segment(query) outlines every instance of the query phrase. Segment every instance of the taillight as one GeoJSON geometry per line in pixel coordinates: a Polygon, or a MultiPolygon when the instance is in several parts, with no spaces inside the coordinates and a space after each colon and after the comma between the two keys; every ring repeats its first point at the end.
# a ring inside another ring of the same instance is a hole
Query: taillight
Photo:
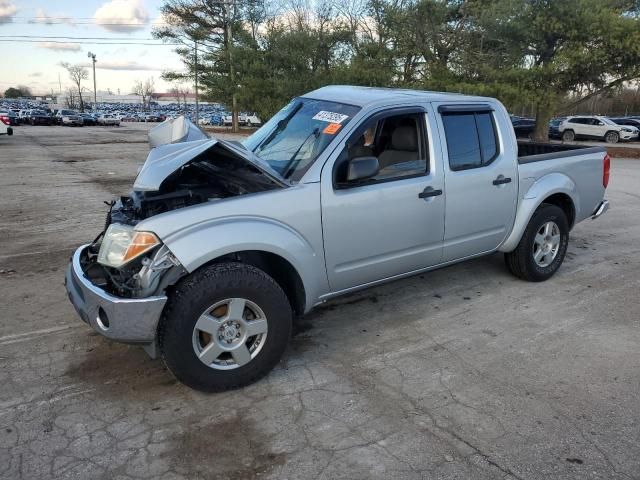
{"type": "Polygon", "coordinates": [[[0,121],[6,125],[10,125],[10,122],[9,117],[5,116],[0,116],[0,121]]]}
{"type": "Polygon", "coordinates": [[[602,180],[604,188],[607,188],[609,182],[610,172],[610,158],[609,154],[605,154],[603,162],[603,180],[602,180]]]}

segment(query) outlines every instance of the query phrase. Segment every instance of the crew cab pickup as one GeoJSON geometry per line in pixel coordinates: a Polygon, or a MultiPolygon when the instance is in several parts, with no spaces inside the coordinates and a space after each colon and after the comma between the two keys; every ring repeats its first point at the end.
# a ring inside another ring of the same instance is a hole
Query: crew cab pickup
{"type": "Polygon", "coordinates": [[[611,163],[605,149],[556,144],[518,143],[505,108],[496,99],[419,91],[332,86],[296,98],[241,144],[209,138],[184,117],[168,120],[150,131],[151,152],[136,179],[131,193],[112,203],[103,233],[92,243],[76,249],[65,277],[68,295],[82,319],[99,333],[116,341],[142,344],[152,356],[159,355],[178,379],[197,390],[216,391],[247,385],[266,374],[280,360],[290,337],[293,315],[302,315],[320,303],[346,293],[495,252],[504,252],[508,269],[521,280],[546,281],[558,270],[565,256],[571,228],[580,221],[602,215],[610,205],[604,198],[611,163]]]}

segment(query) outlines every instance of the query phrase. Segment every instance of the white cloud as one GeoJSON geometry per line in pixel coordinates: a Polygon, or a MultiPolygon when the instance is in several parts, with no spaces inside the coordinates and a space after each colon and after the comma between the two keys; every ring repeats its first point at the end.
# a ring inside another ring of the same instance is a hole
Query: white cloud
{"type": "Polygon", "coordinates": [[[142,0],[111,0],[104,4],[95,12],[94,19],[97,24],[110,31],[123,32],[129,32],[146,28],[149,21],[149,15],[144,5],[142,0]]]}
{"type": "Polygon", "coordinates": [[[0,24],[13,22],[13,17],[17,11],[17,7],[15,5],[12,0],[0,0],[0,24]]]}
{"type": "Polygon", "coordinates": [[[38,8],[36,12],[35,18],[29,23],[35,23],[49,25],[55,24],[64,23],[71,26],[76,26],[71,17],[62,15],[50,15],[45,12],[43,8],[38,8]]]}
{"type": "Polygon", "coordinates": [[[78,43],[51,42],[44,42],[37,44],[38,47],[52,50],[65,51],[80,51],[82,46],[78,43]]]}
{"type": "MultiPolygon", "coordinates": [[[[160,71],[161,69],[156,66],[141,64],[135,61],[102,61],[98,58],[96,65],[97,69],[109,70],[124,71],[160,71]]],[[[91,67],[91,63],[87,62],[80,65],[87,67],[91,67]]]]}

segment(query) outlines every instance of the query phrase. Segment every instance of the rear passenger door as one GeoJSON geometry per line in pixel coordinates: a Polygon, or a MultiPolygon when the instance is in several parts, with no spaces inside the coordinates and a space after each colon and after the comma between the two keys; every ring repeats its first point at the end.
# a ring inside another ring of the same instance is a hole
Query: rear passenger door
{"type": "Polygon", "coordinates": [[[497,115],[490,105],[477,104],[469,105],[455,105],[439,104],[437,109],[445,168],[445,230],[443,254],[443,261],[451,261],[494,250],[503,242],[510,230],[515,216],[517,197],[517,158],[514,149],[505,150],[505,145],[512,145],[513,137],[505,138],[501,133],[511,131],[506,115],[497,115]]]}

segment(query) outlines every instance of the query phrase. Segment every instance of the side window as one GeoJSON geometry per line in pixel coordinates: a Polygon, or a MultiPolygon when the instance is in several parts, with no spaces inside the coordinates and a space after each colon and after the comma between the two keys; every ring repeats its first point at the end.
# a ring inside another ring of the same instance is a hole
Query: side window
{"type": "Polygon", "coordinates": [[[426,136],[424,126],[424,113],[411,113],[385,116],[377,115],[365,121],[347,141],[335,164],[335,182],[343,187],[347,186],[344,181],[348,161],[358,157],[377,157],[379,165],[379,170],[378,174],[365,182],[366,184],[397,179],[426,174],[428,170],[428,158],[426,144],[426,136]]]}
{"type": "Polygon", "coordinates": [[[446,137],[450,169],[456,171],[477,168],[490,164],[498,156],[499,149],[492,112],[457,112],[455,113],[443,113],[442,118],[446,137]]]}

